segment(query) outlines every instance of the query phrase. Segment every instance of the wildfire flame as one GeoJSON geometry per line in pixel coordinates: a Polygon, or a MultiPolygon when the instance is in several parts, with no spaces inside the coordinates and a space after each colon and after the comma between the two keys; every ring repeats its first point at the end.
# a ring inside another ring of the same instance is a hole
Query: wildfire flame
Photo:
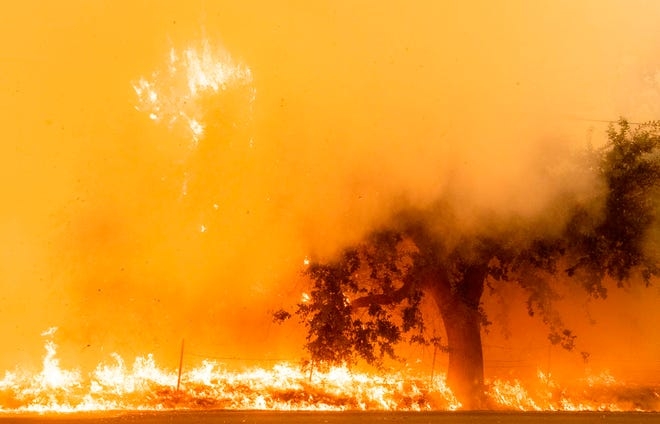
{"type": "MultiPolygon", "coordinates": [[[[47,337],[41,371],[34,374],[19,370],[5,373],[0,382],[0,413],[57,413],[123,410],[221,409],[258,410],[387,410],[391,411],[454,410],[462,407],[448,388],[444,374],[433,378],[408,371],[368,373],[355,371],[345,367],[332,367],[322,371],[287,362],[278,363],[269,367],[253,367],[233,371],[215,360],[205,359],[194,367],[183,372],[179,382],[178,371],[159,367],[152,354],[136,357],[130,365],[119,354],[112,354],[109,362],[100,364],[89,374],[60,368],[56,347],[51,330],[47,337]]],[[[486,395],[492,409],[532,411],[647,411],[660,409],[660,396],[657,388],[629,386],[619,382],[607,372],[587,377],[572,386],[560,386],[548,376],[540,372],[537,381],[525,386],[522,382],[496,379],[488,383],[486,395]]]]}
{"type": "Polygon", "coordinates": [[[125,410],[145,410],[215,408],[261,410],[393,410],[454,409],[461,407],[447,387],[443,378],[436,378],[433,383],[398,373],[375,375],[351,371],[345,367],[332,367],[324,371],[305,370],[300,366],[284,362],[276,364],[269,368],[254,367],[237,371],[229,370],[214,360],[203,359],[200,364],[182,374],[180,388],[177,392],[178,375],[176,371],[159,368],[152,355],[137,357],[130,367],[119,354],[111,354],[112,362],[99,364],[94,371],[85,376],[78,371],[62,369],[56,356],[57,345],[51,340],[47,340],[42,370],[34,376],[24,372],[6,372],[0,383],[0,412],[67,412],[125,410]]]}

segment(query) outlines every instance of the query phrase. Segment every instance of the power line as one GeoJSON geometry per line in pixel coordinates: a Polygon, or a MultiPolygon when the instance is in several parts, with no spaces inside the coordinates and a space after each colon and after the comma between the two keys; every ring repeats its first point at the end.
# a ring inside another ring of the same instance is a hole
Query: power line
{"type": "MultiPolygon", "coordinates": [[[[621,120],[616,120],[594,119],[586,118],[574,117],[569,117],[569,119],[580,121],[593,122],[606,123],[613,124],[621,122],[619,121],[621,120]]],[[[646,123],[652,122],[654,121],[642,122],[634,122],[626,121],[628,124],[633,125],[643,125],[646,123]]]]}

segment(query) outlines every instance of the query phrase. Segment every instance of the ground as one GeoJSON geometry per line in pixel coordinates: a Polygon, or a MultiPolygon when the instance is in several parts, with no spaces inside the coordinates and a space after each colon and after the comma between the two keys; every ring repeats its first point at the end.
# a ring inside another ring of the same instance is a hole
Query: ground
{"type": "Polygon", "coordinates": [[[181,411],[177,412],[125,412],[64,415],[49,417],[40,415],[20,416],[0,416],[0,423],[37,423],[70,424],[93,423],[118,424],[122,423],[150,424],[161,423],[184,424],[200,423],[215,424],[230,424],[234,423],[251,424],[289,423],[293,424],[304,423],[322,423],[326,424],[343,423],[391,423],[414,424],[440,423],[445,424],[504,424],[508,423],[525,424],[540,423],[585,424],[589,423],[608,424],[638,424],[660,422],[660,413],[569,412],[404,412],[280,412],[258,411],[181,411]]]}

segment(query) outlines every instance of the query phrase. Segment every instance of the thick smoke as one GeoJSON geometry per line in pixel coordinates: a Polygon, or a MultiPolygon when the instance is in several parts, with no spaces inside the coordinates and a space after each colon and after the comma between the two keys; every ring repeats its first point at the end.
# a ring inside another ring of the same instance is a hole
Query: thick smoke
{"type": "MultiPolygon", "coordinates": [[[[256,1],[123,3],[18,4],[2,16],[2,116],[5,133],[2,154],[4,246],[0,266],[3,349],[0,366],[37,364],[42,353],[40,332],[56,324],[65,362],[92,365],[113,351],[126,355],[154,352],[174,367],[182,337],[192,352],[225,357],[295,359],[299,353],[297,329],[272,327],[269,310],[297,301],[304,287],[298,275],[305,256],[328,256],[387,219],[403,202],[422,207],[449,193],[462,229],[486,226],[481,216],[540,218],[564,192],[586,197],[599,185],[588,172],[572,167],[570,158],[590,143],[596,146],[604,142],[604,121],[624,116],[635,122],[659,118],[660,64],[656,56],[660,7],[651,2],[422,2],[418,4],[335,1],[295,2],[285,5],[256,1]],[[138,102],[132,83],[166,70],[169,52],[207,43],[252,71],[249,89],[228,88],[198,101],[206,134],[193,144],[189,135],[134,108],[138,102]]],[[[549,229],[562,223],[545,221],[549,229]]]]}

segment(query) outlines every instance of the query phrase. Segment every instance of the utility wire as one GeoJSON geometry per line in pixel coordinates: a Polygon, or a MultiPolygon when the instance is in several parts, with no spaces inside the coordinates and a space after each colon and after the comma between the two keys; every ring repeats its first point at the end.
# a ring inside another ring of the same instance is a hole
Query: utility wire
{"type": "MultiPolygon", "coordinates": [[[[620,122],[620,120],[614,120],[596,119],[584,118],[571,116],[567,118],[569,119],[578,121],[593,122],[605,123],[614,124],[620,122]]],[[[649,122],[653,122],[654,121],[642,122],[634,122],[626,121],[628,124],[633,125],[644,125],[644,124],[649,122]]]]}

